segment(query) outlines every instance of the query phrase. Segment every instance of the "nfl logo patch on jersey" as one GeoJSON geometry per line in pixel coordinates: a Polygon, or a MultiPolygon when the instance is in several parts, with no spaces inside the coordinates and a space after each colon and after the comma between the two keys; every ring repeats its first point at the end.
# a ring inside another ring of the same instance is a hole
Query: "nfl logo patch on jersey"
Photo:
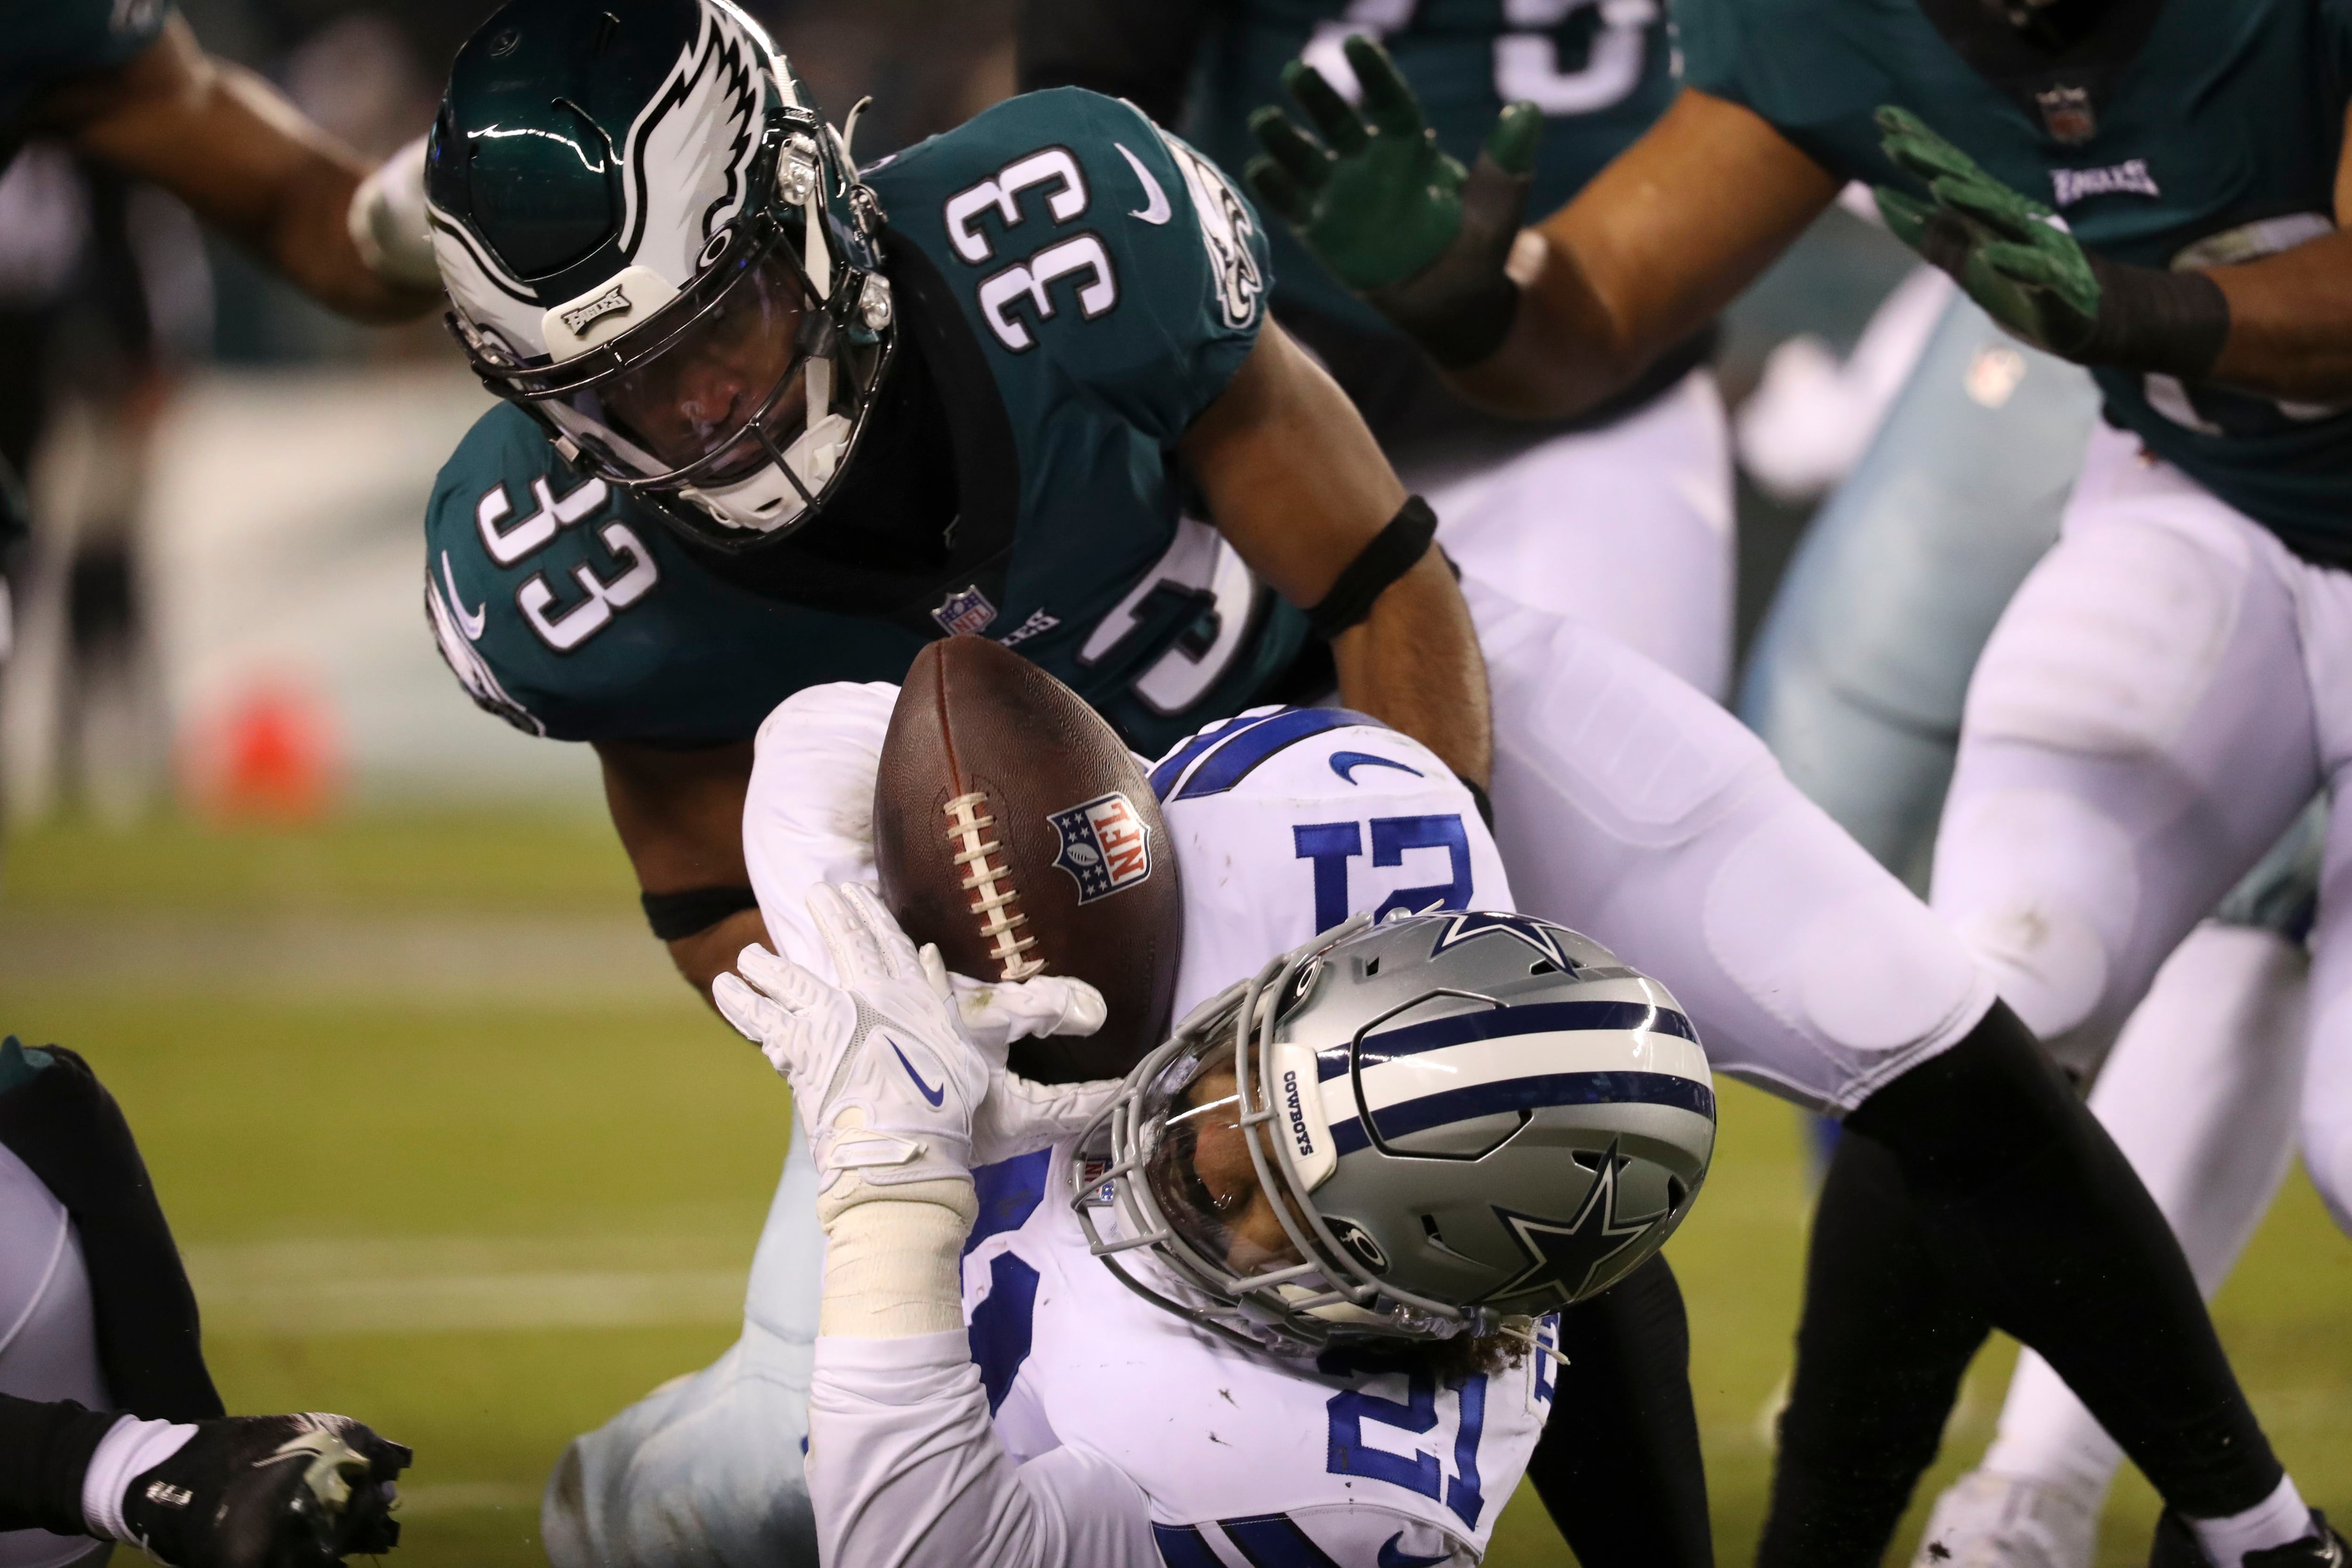
{"type": "Polygon", "coordinates": [[[2048,135],[2062,143],[2075,146],[2087,142],[2095,134],[2096,120],[2087,89],[2077,86],[2056,85],[2034,93],[2048,135]]]}
{"type": "Polygon", "coordinates": [[[931,612],[932,617],[950,637],[977,635],[997,616],[997,608],[974,584],[961,592],[950,593],[940,605],[931,612]]]}
{"type": "Polygon", "coordinates": [[[1149,831],[1124,794],[1115,792],[1048,816],[1059,836],[1061,847],[1053,863],[1078,882],[1082,905],[1148,879],[1151,869],[1149,831]]]}

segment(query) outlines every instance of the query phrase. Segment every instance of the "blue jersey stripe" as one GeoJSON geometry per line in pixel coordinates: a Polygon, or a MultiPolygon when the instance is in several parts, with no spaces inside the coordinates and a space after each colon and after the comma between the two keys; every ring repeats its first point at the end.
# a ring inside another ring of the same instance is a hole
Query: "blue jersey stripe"
{"type": "Polygon", "coordinates": [[[1564,1073],[1521,1078],[1448,1090],[1403,1101],[1370,1113],[1381,1137],[1392,1140],[1449,1123],[1496,1113],[1567,1105],[1635,1103],[1669,1106],[1712,1118],[1716,1100],[1708,1085],[1675,1075],[1632,1071],[1564,1073]]]}
{"type": "Polygon", "coordinates": [[[980,1167],[971,1172],[978,1208],[976,1219],[962,1250],[967,1258],[980,1244],[993,1236],[1023,1226],[1043,1199],[1051,1151],[1042,1150],[980,1167]]]}
{"type": "Polygon", "coordinates": [[[1219,1521],[1223,1530],[1254,1568],[1339,1568],[1286,1513],[1219,1521]]]}
{"type": "Polygon", "coordinates": [[[1191,1526],[1170,1526],[1154,1522],[1151,1527],[1156,1545],[1166,1568],[1223,1568],[1223,1564],[1203,1539],[1199,1530],[1191,1526]]]}
{"type": "MultiPolygon", "coordinates": [[[[1366,1035],[1355,1049],[1366,1068],[1390,1060],[1482,1039],[1497,1039],[1548,1032],[1651,1029],[1696,1042],[1696,1031],[1685,1015],[1643,1002],[1595,1000],[1529,1004],[1464,1014],[1366,1035]]],[[[1349,1052],[1334,1048],[1318,1052],[1318,1080],[1329,1080],[1349,1071],[1349,1052]]]]}
{"type": "Polygon", "coordinates": [[[1170,800],[1192,799],[1229,791],[1262,763],[1288,747],[1312,736],[1340,728],[1355,726],[1384,727],[1367,716],[1342,709],[1290,709],[1250,727],[1213,751],[1175,790],[1170,800]]]}
{"type": "Polygon", "coordinates": [[[1001,1253],[990,1260],[991,1292],[973,1310],[968,1327],[968,1342],[972,1359],[980,1370],[992,1417],[996,1413],[1033,1346],[1034,1301],[1041,1277],[1034,1268],[1011,1253],[1001,1253]]]}
{"type": "Polygon", "coordinates": [[[1182,743],[1178,750],[1156,764],[1148,780],[1156,796],[1165,803],[1170,790],[1190,766],[1215,747],[1246,729],[1266,722],[1291,710],[1286,709],[1270,713],[1234,719],[1200,731],[1182,743]]]}

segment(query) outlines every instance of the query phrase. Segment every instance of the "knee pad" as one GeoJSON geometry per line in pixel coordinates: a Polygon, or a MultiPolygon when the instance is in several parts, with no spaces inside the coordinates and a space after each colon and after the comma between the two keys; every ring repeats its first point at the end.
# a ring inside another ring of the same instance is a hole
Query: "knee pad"
{"type": "Polygon", "coordinates": [[[1998,991],[2033,1032],[2046,1042],[2081,1026],[2099,1009],[2109,989],[2113,953],[2134,923],[2140,879],[2131,840],[2112,820],[2075,795],[2054,790],[2014,788],[1961,795],[1949,806],[1936,858],[1934,907],[1992,977],[1998,991]]]}

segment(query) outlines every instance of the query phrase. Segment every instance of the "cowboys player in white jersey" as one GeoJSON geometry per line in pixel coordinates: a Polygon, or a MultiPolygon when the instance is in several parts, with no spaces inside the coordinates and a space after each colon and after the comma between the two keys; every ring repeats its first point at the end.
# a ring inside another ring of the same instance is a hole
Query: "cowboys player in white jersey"
{"type": "MultiPolygon", "coordinates": [[[[935,1301],[941,1369],[985,1396],[961,1405],[957,1465],[1001,1480],[990,1426],[1014,1457],[1102,1452],[1150,1494],[1159,1533],[1092,1535],[1074,1561],[1114,1563],[1139,1540],[1145,1561],[1213,1564],[1220,1538],[1242,1552],[1315,1549],[1335,1563],[1475,1561],[1532,1450],[1553,1390],[1569,1377],[1549,1350],[1494,1372],[1381,1358],[1278,1366],[1146,1306],[1089,1257],[1066,1202],[1070,1156],[1041,1150],[1092,1120],[1109,1085],[1019,1090],[1041,1152],[977,1170],[979,1223],[962,1247],[963,1314],[952,1292],[935,1301]]],[[[1181,744],[1152,773],[1185,892],[1180,1013],[1344,919],[1346,912],[1508,908],[1508,883],[1469,795],[1424,748],[1391,730],[1339,710],[1255,710],[1181,744]]],[[[554,1561],[807,1560],[810,1490],[833,1561],[899,1560],[867,1536],[845,1546],[824,1515],[824,1487],[857,1484],[832,1454],[852,1452],[929,1496],[908,1447],[942,1455],[923,1419],[860,1416],[865,1436],[822,1447],[802,1477],[813,1340],[874,1332],[828,1294],[820,1324],[818,1279],[863,1279],[887,1262],[826,1253],[805,1119],[824,1090],[803,1082],[803,1125],[756,1262],[743,1341],[726,1358],[576,1443],[549,1490],[544,1530],[554,1561]]],[[[746,851],[777,950],[818,975],[841,973],[810,909],[812,889],[874,877],[865,819],[894,688],[816,687],[784,703],[762,729],[746,824],[746,851]]],[[[1639,1111],[1700,1140],[1672,1170],[1612,1173],[1608,1201],[1547,1249],[1501,1242],[1513,1276],[1572,1272],[1575,1295],[1633,1274],[1696,1192],[1712,1120],[1703,1058],[1683,1036],[1659,1036],[1654,1049],[1673,1079],[1648,1088],[1685,1108],[1639,1111]]],[[[1449,923],[1439,947],[1499,973],[1583,974],[1586,997],[1626,995],[1687,1031],[1662,989],[1636,980],[1552,926],[1507,916],[1469,915],[1449,923]]],[[[1013,986],[957,984],[976,1035],[1092,1027],[1084,987],[1047,976],[1013,986]]],[[[777,1011],[730,975],[719,984],[719,1005],[785,1065],[777,1011]]],[[[1024,1535],[1000,1523],[940,1525],[951,1554],[982,1539],[1017,1554],[1024,1535]]],[[[747,952],[741,973],[782,995],[775,959],[747,952]]],[[[1496,1196],[1519,1210],[1540,1209],[1548,1183],[1496,1196]]],[[[918,1536],[935,1521],[893,1504],[883,1510],[918,1536]]],[[[1417,1062],[1460,1077],[1469,1062],[1427,1056],[1417,1062]]],[[[1517,1103],[1544,1100],[1532,1079],[1517,1103]]],[[[884,1331],[879,1354],[905,1349],[884,1331]]]]}

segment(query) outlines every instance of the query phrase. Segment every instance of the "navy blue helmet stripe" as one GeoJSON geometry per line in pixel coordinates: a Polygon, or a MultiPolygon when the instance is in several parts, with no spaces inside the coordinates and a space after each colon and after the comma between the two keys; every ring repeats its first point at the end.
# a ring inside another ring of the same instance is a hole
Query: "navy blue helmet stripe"
{"type": "Polygon", "coordinates": [[[1156,1545],[1166,1568],[1223,1568],[1222,1562],[1202,1538],[1199,1529],[1190,1526],[1171,1526],[1154,1522],[1151,1527],[1156,1545]]]}
{"type": "Polygon", "coordinates": [[[1290,709],[1246,729],[1213,751],[1175,789],[1169,800],[1194,799],[1231,790],[1258,766],[1288,747],[1312,736],[1351,725],[1381,727],[1378,721],[1344,709],[1290,709]]]}
{"type": "MultiPolygon", "coordinates": [[[[1496,1039],[1548,1032],[1651,1029],[1696,1042],[1696,1030],[1683,1014],[1643,1003],[1610,999],[1528,1004],[1468,1013],[1365,1035],[1356,1047],[1365,1067],[1480,1039],[1496,1039]]],[[[1327,1080],[1345,1075],[1349,1069],[1349,1050],[1343,1047],[1318,1051],[1318,1080],[1327,1080]]]]}
{"type": "Polygon", "coordinates": [[[1236,719],[1213,729],[1197,733],[1153,768],[1149,780],[1155,795],[1164,803],[1170,790],[1188,767],[1212,749],[1244,731],[1281,716],[1283,710],[1273,713],[1236,719]]]}
{"type": "Polygon", "coordinates": [[[1276,1514],[1219,1521],[1222,1529],[1254,1568],[1339,1568],[1286,1514],[1276,1514]]]}
{"type": "MultiPolygon", "coordinates": [[[[1713,1118],[1716,1100],[1709,1085],[1676,1075],[1637,1071],[1600,1071],[1538,1075],[1465,1087],[1403,1101],[1371,1113],[1384,1139],[1400,1138],[1449,1123],[1501,1112],[1568,1105],[1634,1103],[1669,1106],[1713,1118]]],[[[1349,1118],[1330,1129],[1335,1152],[1342,1156],[1369,1145],[1370,1138],[1360,1118],[1349,1118]]]]}

